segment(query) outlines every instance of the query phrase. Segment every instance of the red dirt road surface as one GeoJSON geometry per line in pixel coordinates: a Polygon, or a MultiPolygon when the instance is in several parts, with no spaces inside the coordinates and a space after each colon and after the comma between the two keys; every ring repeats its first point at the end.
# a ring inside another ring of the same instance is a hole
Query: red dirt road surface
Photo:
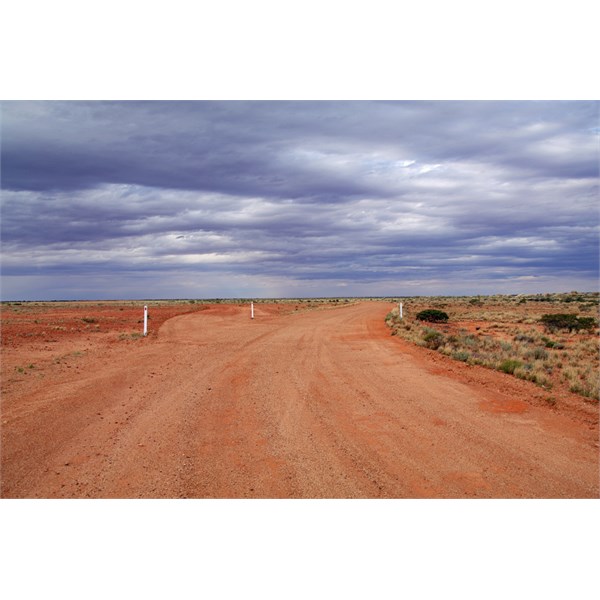
{"type": "Polygon", "coordinates": [[[249,307],[220,304],[169,319],[150,337],[107,344],[88,342],[59,368],[48,368],[43,378],[3,378],[2,415],[2,498],[574,498],[599,498],[598,407],[581,399],[547,404],[541,388],[501,373],[456,362],[390,336],[383,319],[392,306],[386,302],[363,302],[287,314],[275,305],[255,304],[255,319],[251,321],[249,307]]]}

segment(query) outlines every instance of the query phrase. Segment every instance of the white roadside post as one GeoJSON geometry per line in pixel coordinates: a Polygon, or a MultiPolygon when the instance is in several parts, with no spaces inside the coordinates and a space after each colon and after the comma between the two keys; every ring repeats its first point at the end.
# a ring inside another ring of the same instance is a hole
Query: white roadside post
{"type": "Polygon", "coordinates": [[[254,319],[254,309],[253,302],[251,302],[251,319],[254,319]]]}
{"type": "Polygon", "coordinates": [[[146,336],[147,336],[147,328],[148,312],[148,308],[146,304],[144,307],[144,316],[143,335],[146,336]]]}
{"type": "Polygon", "coordinates": [[[403,319],[403,304],[401,303],[399,303],[399,313],[400,319],[403,319]]]}

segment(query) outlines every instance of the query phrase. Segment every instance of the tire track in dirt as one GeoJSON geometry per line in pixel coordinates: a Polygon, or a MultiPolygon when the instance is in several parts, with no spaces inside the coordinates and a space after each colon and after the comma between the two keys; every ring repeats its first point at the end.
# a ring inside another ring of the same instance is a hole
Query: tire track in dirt
{"type": "MultiPolygon", "coordinates": [[[[387,303],[369,302],[280,316],[257,304],[253,321],[244,307],[220,306],[171,319],[163,325],[156,340],[144,340],[136,347],[110,349],[99,362],[83,363],[76,379],[48,384],[25,398],[3,397],[2,464],[2,497],[255,498],[598,497],[598,430],[528,401],[525,392],[518,398],[504,375],[479,369],[479,384],[466,383],[389,336],[382,319],[391,306],[387,303]]],[[[532,383],[520,389],[536,391],[532,383]]]]}

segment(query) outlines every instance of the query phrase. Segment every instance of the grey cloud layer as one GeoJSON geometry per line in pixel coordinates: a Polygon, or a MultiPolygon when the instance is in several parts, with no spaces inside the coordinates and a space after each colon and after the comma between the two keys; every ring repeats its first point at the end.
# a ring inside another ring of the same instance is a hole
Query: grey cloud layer
{"type": "Polygon", "coordinates": [[[398,103],[376,102],[170,102],[76,103],[3,103],[3,188],[8,189],[79,189],[107,183],[118,183],[274,197],[301,197],[372,193],[377,184],[347,179],[343,164],[347,157],[379,153],[384,160],[414,160],[420,163],[471,160],[514,168],[530,176],[557,177],[598,177],[597,149],[590,128],[597,126],[597,103],[535,102],[406,102],[398,103]],[[319,169],[319,164],[328,157],[337,169],[329,163],[319,169]]]}
{"type": "Polygon", "coordinates": [[[404,281],[437,282],[431,292],[440,293],[446,280],[449,289],[475,293],[478,281],[521,289],[524,280],[552,287],[598,278],[598,102],[126,102],[106,103],[10,102],[2,104],[2,272],[14,294],[20,278],[108,274],[144,278],[148,272],[162,273],[196,296],[206,290],[188,278],[191,273],[210,273],[215,277],[239,277],[240,294],[261,289],[261,281],[277,281],[277,289],[294,291],[311,281],[316,294],[337,294],[337,283],[367,293],[390,293],[404,281]]]}

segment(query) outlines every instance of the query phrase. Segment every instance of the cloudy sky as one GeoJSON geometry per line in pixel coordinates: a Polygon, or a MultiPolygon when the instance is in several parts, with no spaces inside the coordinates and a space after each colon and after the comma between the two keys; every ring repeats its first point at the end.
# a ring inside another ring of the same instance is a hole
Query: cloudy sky
{"type": "Polygon", "coordinates": [[[2,189],[1,193],[2,299],[76,299],[177,298],[526,293],[573,290],[590,291],[598,288],[598,246],[599,102],[564,101],[410,101],[388,102],[344,101],[30,102],[2,102],[2,189]]]}

